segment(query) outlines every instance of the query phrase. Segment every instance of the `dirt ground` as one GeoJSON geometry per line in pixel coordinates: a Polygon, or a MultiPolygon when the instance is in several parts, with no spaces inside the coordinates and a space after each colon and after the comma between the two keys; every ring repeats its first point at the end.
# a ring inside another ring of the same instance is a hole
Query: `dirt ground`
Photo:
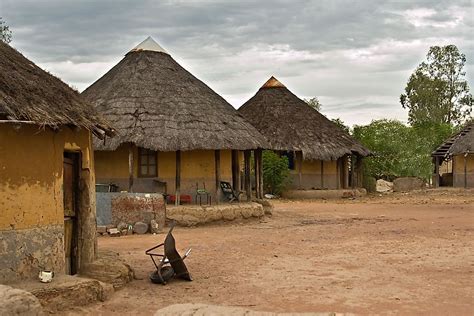
{"type": "Polygon", "coordinates": [[[194,278],[194,282],[174,281],[165,286],[150,283],[147,276],[152,270],[152,262],[144,253],[145,249],[163,241],[164,235],[137,235],[117,238],[99,237],[99,248],[118,251],[134,268],[138,279],[119,291],[108,301],[72,311],[73,314],[117,315],[121,314],[149,315],[166,306],[179,303],[203,303],[246,307],[254,310],[284,312],[343,312],[361,314],[412,314],[441,315],[450,314],[463,315],[474,314],[474,191],[454,190],[436,190],[407,194],[374,195],[354,200],[300,201],[274,201],[275,209],[272,217],[261,220],[222,223],[194,228],[176,228],[174,233],[179,251],[192,246],[192,252],[186,263],[194,278]]]}

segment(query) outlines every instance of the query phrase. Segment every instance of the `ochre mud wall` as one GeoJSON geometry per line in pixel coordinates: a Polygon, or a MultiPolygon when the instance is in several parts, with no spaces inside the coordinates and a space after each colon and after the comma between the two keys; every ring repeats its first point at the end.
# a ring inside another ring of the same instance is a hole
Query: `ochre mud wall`
{"type": "MultiPolygon", "coordinates": [[[[465,187],[464,161],[464,155],[458,155],[453,157],[453,187],[465,187]]],[[[467,172],[466,176],[467,182],[467,187],[471,188],[474,187],[474,153],[470,154],[466,157],[466,166],[467,172]]]]}
{"type": "Polygon", "coordinates": [[[78,250],[79,264],[85,260],[94,260],[96,248],[95,227],[95,209],[93,160],[91,148],[91,134],[85,130],[74,131],[66,127],[56,132],[49,129],[40,129],[36,126],[22,125],[19,129],[10,124],[0,124],[0,283],[5,283],[24,278],[36,277],[39,269],[51,269],[56,273],[65,273],[64,240],[63,181],[63,151],[75,151],[81,153],[80,195],[79,232],[80,241],[78,250]]]}
{"type": "Polygon", "coordinates": [[[338,189],[338,180],[339,174],[337,169],[338,165],[338,161],[323,161],[323,166],[322,170],[323,176],[321,181],[321,160],[302,160],[301,177],[301,184],[300,186],[299,169],[299,161],[295,160],[295,169],[291,171],[291,184],[290,188],[295,189],[307,189],[305,190],[314,189],[338,189]]]}
{"type": "MultiPolygon", "coordinates": [[[[189,194],[194,198],[197,183],[201,189],[205,184],[206,189],[212,193],[214,201],[215,185],[215,169],[214,150],[194,150],[181,152],[181,194],[189,194]]],[[[96,175],[98,183],[114,183],[119,185],[119,190],[128,190],[129,177],[128,162],[129,144],[125,144],[113,151],[95,151],[95,157],[96,175]]],[[[176,156],[176,152],[158,152],[157,157],[158,170],[157,179],[167,183],[167,194],[175,194],[176,156]]],[[[163,193],[163,187],[156,183],[153,178],[146,178],[138,177],[138,149],[134,145],[133,149],[134,155],[134,165],[133,169],[134,179],[133,191],[139,193],[163,193]]],[[[231,150],[221,150],[220,163],[221,180],[224,181],[232,182],[231,150]]]]}

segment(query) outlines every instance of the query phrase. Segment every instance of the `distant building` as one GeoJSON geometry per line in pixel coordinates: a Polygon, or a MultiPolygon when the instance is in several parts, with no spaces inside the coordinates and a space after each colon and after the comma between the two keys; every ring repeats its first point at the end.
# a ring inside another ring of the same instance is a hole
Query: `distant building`
{"type": "MultiPolygon", "coordinates": [[[[222,198],[219,192],[219,184],[221,180],[233,183],[237,190],[240,186],[240,153],[245,152],[248,168],[243,169],[250,171],[250,151],[255,150],[258,158],[259,149],[264,146],[264,138],[255,128],[241,117],[234,108],[220,96],[182,67],[159,45],[150,37],[127,53],[121,61],[102,77],[85,90],[82,94],[118,130],[118,136],[105,142],[95,142],[96,171],[98,183],[115,183],[120,189],[135,192],[163,192],[176,197],[177,204],[181,195],[189,195],[194,200],[196,190],[205,188],[211,195],[214,201],[222,198]]],[[[246,190],[250,193],[250,173],[244,182],[248,183],[246,190]]]]}
{"type": "Polygon", "coordinates": [[[451,137],[436,149],[432,154],[434,165],[433,182],[435,186],[449,186],[470,188],[474,186],[474,121],[466,125],[462,130],[451,137]],[[442,172],[443,168],[439,168],[446,165],[450,167],[446,172],[442,172]]]}
{"type": "Polygon", "coordinates": [[[275,78],[271,77],[258,91],[255,95],[240,107],[238,112],[246,119],[261,133],[265,136],[269,143],[268,148],[288,157],[291,171],[293,189],[336,189],[362,185],[361,159],[371,153],[338,126],[296,96],[275,78]],[[354,171],[350,180],[349,174],[350,170],[354,171]],[[348,166],[351,161],[353,166],[348,166]]]}
{"type": "Polygon", "coordinates": [[[96,254],[95,198],[94,190],[94,165],[91,133],[103,139],[106,134],[112,135],[112,130],[107,123],[98,116],[93,108],[81,100],[80,95],[57,78],[42,70],[14,49],[0,41],[0,283],[7,283],[22,279],[37,277],[40,270],[52,270],[56,274],[74,274],[81,271],[81,265],[94,261],[96,254]]]}

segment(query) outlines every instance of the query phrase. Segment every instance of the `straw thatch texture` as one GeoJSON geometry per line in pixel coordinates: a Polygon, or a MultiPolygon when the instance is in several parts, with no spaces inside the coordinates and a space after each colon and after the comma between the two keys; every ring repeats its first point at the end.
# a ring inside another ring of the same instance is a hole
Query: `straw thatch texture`
{"type": "Polygon", "coordinates": [[[366,156],[371,153],[344,131],[317,111],[312,108],[272,77],[261,89],[238,110],[241,114],[265,136],[270,144],[270,149],[289,151],[302,151],[304,160],[334,160],[351,153],[366,156]]]}
{"type": "Polygon", "coordinates": [[[100,137],[105,133],[112,134],[112,130],[106,121],[102,119],[92,107],[83,101],[79,94],[57,78],[47,73],[10,46],[0,41],[0,121],[17,121],[56,128],[62,125],[71,125],[85,128],[93,132],[100,137]]]}
{"type": "Polygon", "coordinates": [[[440,156],[445,157],[450,155],[454,155],[468,153],[474,153],[474,122],[470,122],[459,132],[453,135],[435,150],[432,154],[432,156],[440,156]]]}
{"type": "Polygon", "coordinates": [[[105,143],[95,142],[96,150],[113,150],[123,143],[133,143],[138,146],[154,150],[163,151],[206,149],[256,149],[266,144],[263,136],[250,124],[243,119],[232,106],[216,93],[182,67],[168,54],[161,52],[142,50],[128,53],[118,64],[82,93],[85,98],[95,105],[96,109],[108,119],[118,131],[119,136],[105,143]]]}

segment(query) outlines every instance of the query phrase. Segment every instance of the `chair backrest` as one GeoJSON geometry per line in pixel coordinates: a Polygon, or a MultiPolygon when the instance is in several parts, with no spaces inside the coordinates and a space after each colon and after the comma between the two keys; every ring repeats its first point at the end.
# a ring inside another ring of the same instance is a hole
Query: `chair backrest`
{"type": "Polygon", "coordinates": [[[221,188],[224,193],[232,193],[233,195],[233,190],[231,184],[229,182],[221,181],[220,184],[221,188]]]}
{"type": "Polygon", "coordinates": [[[175,272],[177,277],[188,280],[191,280],[191,277],[184,262],[182,258],[176,249],[175,244],[175,240],[172,234],[172,230],[174,229],[175,223],[173,222],[169,231],[165,239],[164,246],[165,257],[169,260],[170,264],[175,272]]]}

